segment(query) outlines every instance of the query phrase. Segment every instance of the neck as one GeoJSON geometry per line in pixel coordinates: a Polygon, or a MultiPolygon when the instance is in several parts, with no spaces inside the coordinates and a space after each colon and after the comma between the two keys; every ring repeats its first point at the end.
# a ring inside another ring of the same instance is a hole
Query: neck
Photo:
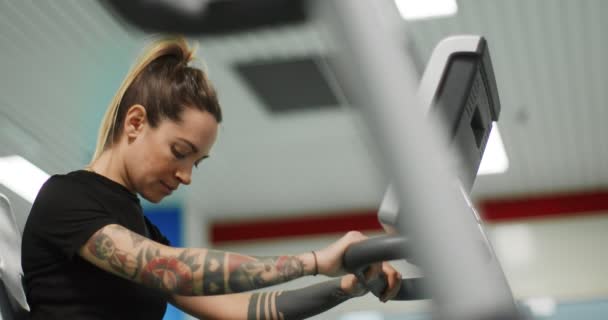
{"type": "Polygon", "coordinates": [[[123,160],[116,151],[112,149],[108,149],[101,154],[99,158],[92,162],[86,169],[103,176],[116,182],[124,186],[128,189],[134,192],[134,188],[133,188],[128,181],[126,172],[125,168],[123,164],[123,160]]]}

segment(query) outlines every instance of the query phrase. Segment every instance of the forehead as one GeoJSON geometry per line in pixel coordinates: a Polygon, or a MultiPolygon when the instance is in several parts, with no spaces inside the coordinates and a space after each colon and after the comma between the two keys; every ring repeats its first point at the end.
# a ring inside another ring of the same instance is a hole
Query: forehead
{"type": "Polygon", "coordinates": [[[217,122],[211,113],[191,108],[187,108],[182,112],[180,121],[174,121],[166,119],[162,121],[158,128],[161,131],[170,138],[175,139],[179,138],[188,140],[192,143],[200,150],[207,150],[215,140],[217,134],[218,124],[217,122]]]}

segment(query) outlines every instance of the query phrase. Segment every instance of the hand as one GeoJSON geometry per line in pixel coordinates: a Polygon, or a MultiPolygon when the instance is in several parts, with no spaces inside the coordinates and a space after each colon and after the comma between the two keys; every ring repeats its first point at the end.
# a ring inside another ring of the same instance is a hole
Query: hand
{"type": "Polygon", "coordinates": [[[368,293],[369,291],[357,278],[354,274],[348,274],[341,277],[341,284],[340,286],[342,291],[349,297],[357,297],[362,296],[368,293]]]}
{"type": "Polygon", "coordinates": [[[358,231],[350,231],[341,238],[327,247],[317,251],[315,251],[317,258],[318,273],[331,277],[343,275],[347,272],[343,269],[342,260],[346,249],[352,244],[367,239],[367,237],[358,231]]]}
{"type": "Polygon", "coordinates": [[[376,264],[371,268],[367,272],[365,276],[366,281],[365,286],[369,289],[372,281],[377,281],[381,277],[385,279],[386,286],[383,291],[378,298],[383,302],[393,299],[398,293],[400,289],[401,285],[402,277],[400,273],[396,270],[387,262],[384,262],[380,265],[376,264]]]}
{"type": "Polygon", "coordinates": [[[364,276],[364,279],[359,279],[354,275],[350,274],[342,277],[341,282],[341,289],[347,294],[352,297],[356,297],[364,295],[369,291],[369,287],[373,281],[377,281],[378,278],[383,277],[386,279],[387,285],[379,298],[383,303],[394,298],[400,290],[402,278],[400,273],[396,270],[388,263],[384,262],[370,266],[364,276]]]}

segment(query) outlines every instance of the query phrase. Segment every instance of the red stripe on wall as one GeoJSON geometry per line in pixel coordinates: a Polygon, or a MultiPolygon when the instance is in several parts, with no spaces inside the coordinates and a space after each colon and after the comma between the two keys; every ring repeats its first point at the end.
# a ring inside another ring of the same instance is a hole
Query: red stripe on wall
{"type": "Polygon", "coordinates": [[[364,231],[377,231],[382,230],[377,218],[376,211],[362,210],[363,211],[333,212],[329,215],[282,218],[271,220],[261,220],[233,223],[214,223],[211,228],[211,240],[213,244],[232,241],[258,240],[276,238],[282,238],[302,236],[320,235],[334,233],[342,233],[353,230],[364,231]]]}
{"type": "Polygon", "coordinates": [[[582,215],[587,215],[591,213],[597,213],[608,212],[608,191],[595,191],[593,192],[561,194],[556,194],[540,196],[505,199],[484,200],[479,202],[478,207],[484,221],[493,222],[500,222],[518,219],[560,217],[582,215]]]}
{"type": "MultiPolygon", "coordinates": [[[[235,241],[258,240],[342,233],[352,230],[367,231],[381,231],[382,229],[377,219],[377,212],[374,208],[369,210],[356,210],[345,212],[331,212],[322,216],[317,215],[311,216],[280,218],[269,220],[262,220],[234,222],[217,222],[211,225],[211,240],[213,244],[235,241]]],[[[511,220],[538,218],[549,218],[585,215],[596,213],[608,212],[608,190],[580,193],[557,194],[529,197],[524,197],[504,199],[489,199],[480,201],[477,206],[484,221],[489,222],[503,222],[511,220]]]]}

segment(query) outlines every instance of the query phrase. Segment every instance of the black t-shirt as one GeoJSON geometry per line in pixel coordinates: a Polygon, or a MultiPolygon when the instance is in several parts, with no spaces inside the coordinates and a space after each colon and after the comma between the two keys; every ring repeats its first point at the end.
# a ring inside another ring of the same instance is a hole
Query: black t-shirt
{"type": "Polygon", "coordinates": [[[102,270],[81,258],[78,251],[95,232],[108,224],[118,224],[155,241],[168,245],[169,241],[160,232],[144,215],[138,197],[125,187],[105,177],[92,172],[81,170],[62,175],[53,175],[42,187],[33,205],[24,229],[22,245],[22,265],[24,273],[24,285],[28,302],[31,308],[30,319],[161,319],[165,313],[167,297],[164,293],[145,287],[102,270]]]}

